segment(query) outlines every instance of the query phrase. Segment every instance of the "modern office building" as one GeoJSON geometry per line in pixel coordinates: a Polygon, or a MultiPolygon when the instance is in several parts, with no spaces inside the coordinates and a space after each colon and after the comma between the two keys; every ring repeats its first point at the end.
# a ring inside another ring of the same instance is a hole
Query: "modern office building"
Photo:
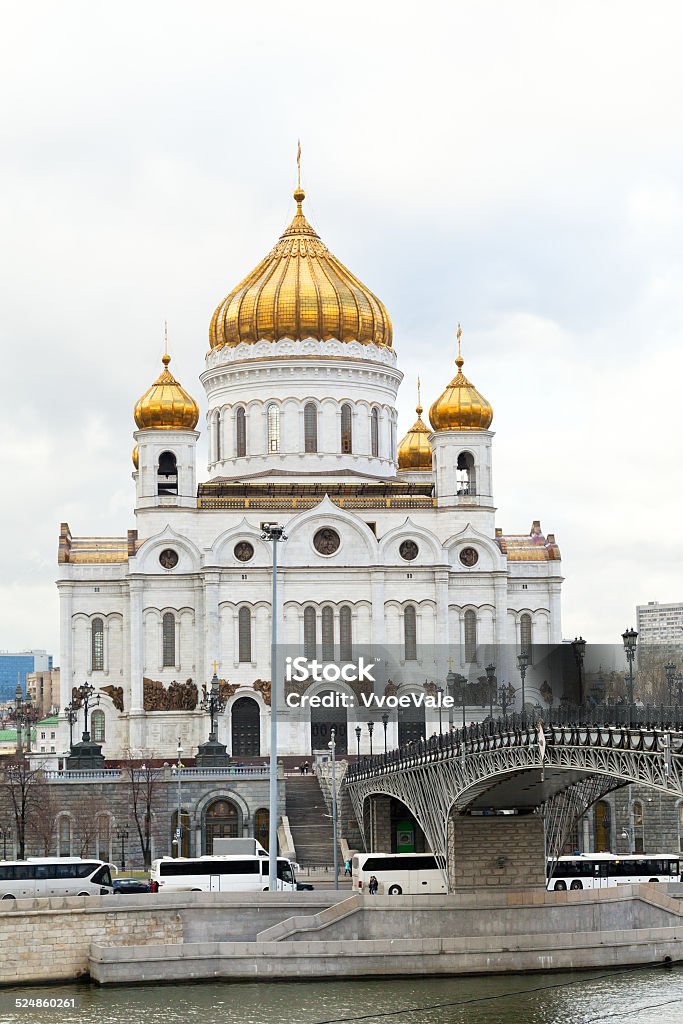
{"type": "Polygon", "coordinates": [[[27,674],[39,671],[50,671],[53,666],[53,657],[44,650],[35,650],[16,652],[0,652],[0,702],[11,700],[15,696],[17,683],[21,683],[22,693],[26,693],[26,680],[27,674]]]}
{"type": "Polygon", "coordinates": [[[655,643],[683,645],[683,602],[669,603],[660,603],[655,600],[644,605],[638,605],[636,609],[636,628],[639,634],[638,643],[655,643]]]}

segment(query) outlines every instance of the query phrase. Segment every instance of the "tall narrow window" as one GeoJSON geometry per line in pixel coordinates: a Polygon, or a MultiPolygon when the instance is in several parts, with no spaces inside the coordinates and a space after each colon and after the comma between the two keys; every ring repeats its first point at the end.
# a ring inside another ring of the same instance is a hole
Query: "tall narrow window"
{"type": "Polygon", "coordinates": [[[322,637],[322,657],[323,661],[330,661],[334,660],[334,616],[333,609],[328,606],[323,608],[322,613],[321,629],[322,637]]]}
{"type": "Polygon", "coordinates": [[[414,606],[410,605],[404,609],[404,635],[405,661],[417,661],[416,629],[416,610],[414,606]]]}
{"type": "Polygon", "coordinates": [[[347,606],[343,606],[340,610],[340,660],[344,662],[352,661],[353,657],[352,632],[352,612],[351,608],[347,606]]]}
{"type": "Polygon", "coordinates": [[[176,659],[175,626],[175,618],[174,614],[170,612],[166,612],[163,616],[162,621],[162,663],[163,667],[174,667],[176,659]]]}
{"type": "Polygon", "coordinates": [[[271,453],[277,453],[280,449],[280,411],[278,406],[271,404],[268,408],[267,412],[268,428],[268,451],[271,453]]]}
{"type": "Polygon", "coordinates": [[[221,447],[222,449],[221,440],[221,416],[220,411],[217,411],[215,419],[215,429],[216,433],[215,438],[215,457],[217,462],[220,462],[222,458],[221,447]]]}
{"type": "Polygon", "coordinates": [[[101,743],[105,741],[105,716],[103,711],[99,709],[95,709],[92,713],[91,718],[91,728],[93,740],[94,742],[101,743]]]}
{"type": "Polygon", "coordinates": [[[476,661],[477,641],[477,622],[476,613],[472,610],[466,610],[464,617],[465,663],[471,663],[476,661]]]}
{"type": "Polygon", "coordinates": [[[307,660],[314,660],[316,657],[316,612],[314,608],[309,606],[304,609],[304,655],[307,660]]]}
{"type": "Polygon", "coordinates": [[[530,665],[532,662],[532,622],[531,615],[525,613],[520,618],[520,651],[527,653],[530,665]]]}
{"type": "Polygon", "coordinates": [[[379,453],[379,411],[376,407],[372,409],[371,416],[371,455],[374,457],[378,457],[379,453]]]}
{"type": "Polygon", "coordinates": [[[248,608],[242,607],[239,611],[238,621],[239,643],[238,661],[242,663],[252,661],[252,632],[251,613],[248,608]]]}
{"type": "Polygon", "coordinates": [[[460,452],[457,458],[456,471],[456,493],[459,495],[476,495],[476,479],[474,459],[470,452],[460,452]]]}
{"type": "Polygon", "coordinates": [[[66,814],[60,815],[58,826],[58,851],[60,857],[69,857],[71,854],[71,820],[66,814]]]}
{"type": "Polygon", "coordinates": [[[104,637],[103,620],[100,618],[94,618],[91,627],[92,632],[91,639],[91,649],[92,671],[103,671],[104,667],[104,637]]]}
{"type": "Polygon", "coordinates": [[[158,495],[172,494],[177,495],[178,491],[178,482],[177,463],[176,456],[171,452],[167,451],[162,453],[159,458],[157,477],[157,487],[158,495]]]}
{"type": "Polygon", "coordinates": [[[304,447],[306,453],[315,453],[318,451],[317,424],[318,413],[315,403],[307,403],[304,409],[304,447]]]}
{"type": "Polygon", "coordinates": [[[244,408],[241,407],[237,409],[235,420],[236,424],[236,429],[235,433],[236,439],[236,457],[241,457],[246,456],[247,442],[246,415],[244,408]]]}
{"type": "Polygon", "coordinates": [[[352,444],[352,413],[350,405],[344,404],[341,409],[341,452],[345,454],[351,454],[353,449],[352,444]]]}

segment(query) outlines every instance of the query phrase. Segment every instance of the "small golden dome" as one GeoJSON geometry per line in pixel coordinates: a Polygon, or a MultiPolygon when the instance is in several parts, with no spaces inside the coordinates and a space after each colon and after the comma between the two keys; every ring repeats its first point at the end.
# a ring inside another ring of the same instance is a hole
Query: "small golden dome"
{"type": "Polygon", "coordinates": [[[460,351],[461,328],[458,324],[458,355],[455,361],[458,370],[457,374],[442,394],[432,405],[429,412],[429,418],[435,432],[443,431],[488,430],[493,418],[493,408],[462,373],[463,360],[460,351]]]}
{"type": "Polygon", "coordinates": [[[132,450],[132,461],[136,471],[139,467],[139,449],[137,445],[135,445],[132,450]]]}
{"type": "Polygon", "coordinates": [[[428,438],[430,431],[421,418],[423,409],[420,400],[420,382],[418,378],[418,403],[416,410],[418,417],[416,421],[401,441],[398,450],[398,470],[432,471],[432,450],[428,438]]]}
{"type": "Polygon", "coordinates": [[[139,429],[170,429],[193,430],[196,426],[199,416],[199,407],[192,397],[178,383],[168,369],[171,357],[166,353],[162,358],[164,369],[155,382],[137,402],[134,409],[135,421],[139,429]]]}
{"type": "Polygon", "coordinates": [[[299,184],[293,195],[298,208],[291,223],[270,253],[220,304],[213,315],[209,332],[211,349],[237,345],[242,342],[252,344],[262,339],[273,341],[284,339],[302,340],[310,338],[324,341],[335,339],[344,342],[356,341],[390,348],[392,344],[392,327],[389,315],[381,301],[332,255],[303,215],[302,208],[305,193],[299,184]]]}

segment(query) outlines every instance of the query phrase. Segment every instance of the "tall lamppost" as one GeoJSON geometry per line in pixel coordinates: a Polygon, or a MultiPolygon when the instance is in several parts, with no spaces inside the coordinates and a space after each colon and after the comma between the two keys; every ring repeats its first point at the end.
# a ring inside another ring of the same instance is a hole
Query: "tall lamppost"
{"type": "Polygon", "coordinates": [[[676,665],[672,663],[668,663],[664,666],[667,682],[668,704],[669,708],[673,703],[673,687],[676,674],[676,665]]]}
{"type": "Polygon", "coordinates": [[[262,539],[272,543],[272,585],[271,608],[271,697],[270,720],[270,749],[269,768],[270,774],[269,805],[269,888],[271,892],[277,890],[277,727],[277,692],[278,684],[277,651],[277,551],[278,543],[285,541],[286,537],[283,526],[271,523],[263,525],[262,539]]]}
{"type": "Polygon", "coordinates": [[[508,707],[513,703],[516,695],[516,692],[514,688],[510,683],[506,684],[504,682],[498,690],[497,701],[502,710],[503,716],[506,716],[508,707]]]}
{"type": "Polygon", "coordinates": [[[222,714],[225,709],[226,701],[221,695],[220,690],[220,682],[214,669],[214,674],[209,688],[199,705],[201,710],[208,713],[210,717],[210,726],[209,743],[217,743],[217,719],[219,714],[222,714]]]}
{"type": "Polygon", "coordinates": [[[374,722],[370,721],[367,724],[367,726],[369,735],[369,739],[370,757],[374,756],[373,755],[373,748],[372,746],[373,738],[374,722]]]}
{"type": "Polygon", "coordinates": [[[176,847],[176,857],[182,856],[182,815],[181,792],[181,770],[183,767],[181,757],[183,750],[181,743],[180,737],[178,737],[177,746],[177,762],[172,769],[172,774],[176,776],[177,786],[177,814],[175,834],[172,844],[174,843],[176,847]]]}
{"type": "Polygon", "coordinates": [[[444,692],[444,688],[436,685],[436,689],[438,704],[439,728],[439,735],[442,736],[442,699],[444,692]]]}
{"type": "MultiPolygon", "coordinates": [[[[389,719],[389,714],[386,712],[384,712],[381,717],[383,727],[384,735],[384,753],[386,759],[387,753],[387,730],[389,719]]],[[[440,713],[441,716],[441,710],[440,713]]]]}
{"type": "Polygon", "coordinates": [[[336,775],[336,746],[335,739],[336,731],[333,726],[330,731],[331,739],[328,745],[331,752],[332,780],[332,811],[333,833],[333,859],[334,869],[335,889],[339,888],[338,840],[337,815],[337,798],[336,775]]]}
{"type": "Polygon", "coordinates": [[[572,641],[571,644],[578,670],[579,680],[579,705],[585,704],[584,681],[583,666],[585,657],[586,641],[580,636],[572,641]]]}
{"type": "Polygon", "coordinates": [[[360,760],[360,743],[362,731],[361,726],[357,725],[355,728],[355,732],[357,744],[357,759],[360,760]]]}
{"type": "Polygon", "coordinates": [[[496,666],[491,662],[485,669],[487,680],[489,694],[490,714],[490,718],[493,719],[493,709],[495,689],[495,676],[496,666]]]}
{"type": "Polygon", "coordinates": [[[527,651],[522,651],[517,658],[519,670],[521,678],[521,686],[522,702],[521,707],[522,715],[524,715],[525,709],[525,677],[529,662],[529,655],[527,651]]]}
{"type": "Polygon", "coordinates": [[[633,676],[633,663],[635,659],[638,633],[632,628],[627,630],[622,634],[622,638],[629,669],[628,699],[629,707],[629,725],[631,721],[632,708],[634,701],[633,676]]]}
{"type": "Polygon", "coordinates": [[[677,704],[680,705],[683,701],[683,674],[679,673],[675,676],[676,692],[676,696],[677,704]]]}
{"type": "Polygon", "coordinates": [[[100,697],[99,693],[95,696],[95,688],[90,684],[86,682],[76,690],[76,694],[80,699],[83,705],[84,715],[84,729],[82,737],[82,741],[86,743],[90,743],[90,736],[88,728],[88,713],[89,705],[92,704],[96,707],[100,704],[100,697]]]}
{"type": "MultiPolygon", "coordinates": [[[[458,677],[452,668],[451,660],[449,658],[449,670],[446,677],[446,689],[448,694],[455,703],[456,695],[456,685],[458,677]]],[[[452,706],[449,709],[449,729],[453,724],[453,711],[452,706]]]]}
{"type": "Polygon", "coordinates": [[[77,720],[78,714],[78,707],[76,707],[72,701],[64,709],[64,713],[69,725],[70,736],[69,739],[69,745],[70,751],[73,747],[73,727],[77,720]]]}
{"type": "Polygon", "coordinates": [[[125,841],[128,839],[129,833],[125,827],[121,826],[116,828],[115,834],[121,845],[121,869],[125,871],[125,841]]]}
{"type": "Polygon", "coordinates": [[[16,729],[17,740],[16,749],[17,756],[21,757],[23,753],[23,747],[25,746],[26,752],[30,753],[31,721],[32,701],[30,695],[24,697],[20,682],[18,681],[15,694],[15,707],[16,729]]]}

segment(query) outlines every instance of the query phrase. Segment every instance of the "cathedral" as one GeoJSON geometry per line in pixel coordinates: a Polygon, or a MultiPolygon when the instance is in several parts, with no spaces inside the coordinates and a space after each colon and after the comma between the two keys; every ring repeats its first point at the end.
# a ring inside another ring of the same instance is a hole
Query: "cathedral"
{"type": "MultiPolygon", "coordinates": [[[[302,657],[321,666],[354,664],[365,651],[377,672],[368,688],[380,696],[451,690],[468,682],[454,711],[421,707],[410,717],[393,710],[380,714],[357,701],[365,683],[312,674],[296,683],[278,671],[279,754],[311,757],[327,746],[333,725],[339,753],[368,752],[375,736],[375,750],[488,714],[488,700],[467,699],[487,673],[508,690],[513,707],[521,708],[517,655],[528,654],[525,702],[547,700],[548,671],[541,653],[561,644],[561,562],[554,534],[544,535],[536,519],[527,534],[506,535],[494,522],[492,406],[465,375],[459,328],[454,376],[431,405],[426,423],[418,394],[417,419],[402,440],[397,439],[396,397],[402,380],[389,315],[383,303],[331,253],[303,214],[305,194],[299,185],[293,194],[297,212],[273,249],[218,305],[210,321],[209,346],[200,380],[206,395],[207,475],[197,483],[198,404],[172,373],[167,353],[161,373],[134,406],[135,528],[118,537],[75,536],[64,522],[59,541],[61,708],[70,704],[74,688],[90,683],[100,699],[91,716],[91,733],[108,759],[126,756],[174,759],[179,736],[189,758],[207,738],[208,718],[200,703],[214,674],[221,680],[217,736],[233,758],[268,755],[271,688],[271,616],[275,611],[283,657],[302,657]],[[277,608],[272,608],[272,549],[263,525],[282,524],[287,538],[278,545],[277,608]],[[333,692],[348,694],[345,706],[315,707],[302,699],[333,692]]],[[[69,725],[61,712],[61,750],[68,746],[69,725]]]]}

